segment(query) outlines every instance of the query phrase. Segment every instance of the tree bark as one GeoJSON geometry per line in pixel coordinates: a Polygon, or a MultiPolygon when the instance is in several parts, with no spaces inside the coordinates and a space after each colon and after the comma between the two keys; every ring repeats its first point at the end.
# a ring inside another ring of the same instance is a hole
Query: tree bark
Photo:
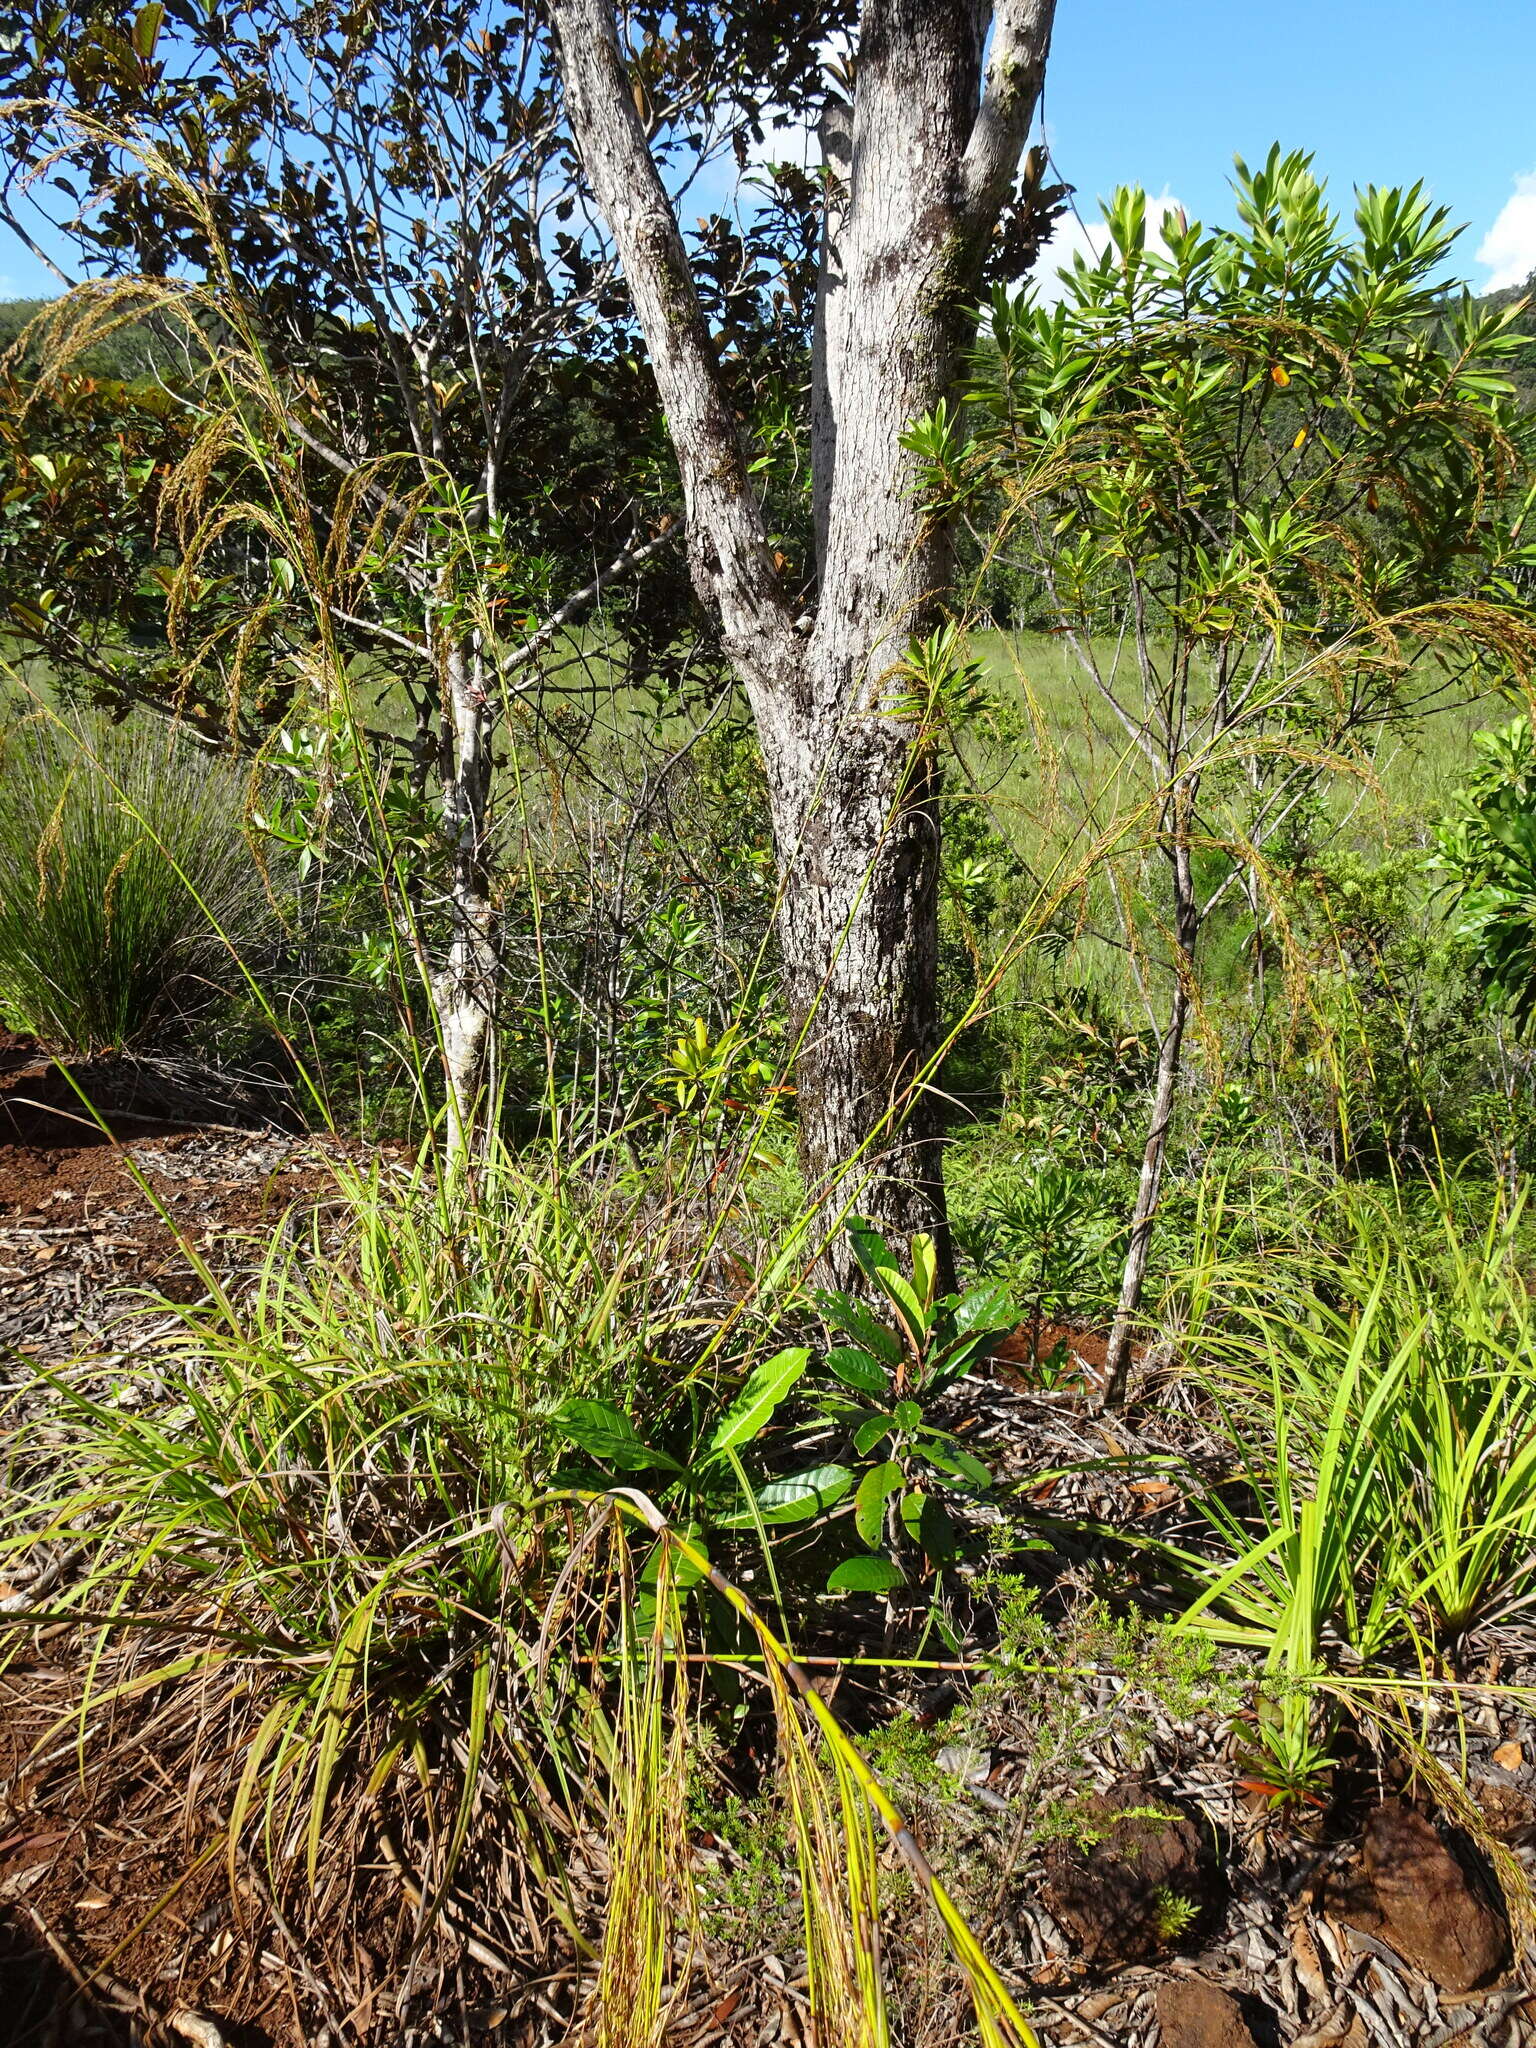
{"type": "Polygon", "coordinates": [[[1168,1025],[1160,1041],[1150,1124],[1143,1155],[1122,1282],[1106,1356],[1101,1400],[1104,1408],[1122,1407],[1126,1396],[1132,1335],[1144,1287],[1172,1119],[1182,1067],[1182,1051],[1189,1016],[1200,921],[1188,837],[1196,791],[1191,783],[1175,791],[1175,842],[1170,850],[1175,901],[1174,944],[1175,984],[1168,1025]]]}
{"type": "Polygon", "coordinates": [[[865,0],[852,108],[830,104],[821,127],[829,171],[813,364],[812,463],[819,596],[813,621],[794,617],[779,577],[671,206],[651,156],[617,40],[612,0],[552,0],[570,123],[588,179],[613,234],[653,366],[681,471],[695,587],[720,618],[724,645],[747,691],[765,761],[780,872],[778,925],[796,1053],[800,1153],[808,1191],[830,1235],[842,1210],[857,1207],[899,1241],[924,1228],[946,1242],[938,1099],[928,1085],[938,1045],[937,934],[939,831],[936,764],[921,721],[902,708],[896,677],[910,637],[930,630],[952,579],[948,531],[919,505],[901,434],[950,392],[986,245],[1012,186],[1042,81],[1055,0],[1007,0],[998,11],[984,83],[983,60],[992,11],[982,0],[865,0]]]}
{"type": "Polygon", "coordinates": [[[450,1170],[462,1168],[470,1158],[476,1135],[482,1128],[499,965],[488,843],[488,818],[492,763],[489,711],[478,654],[461,642],[449,648],[444,665],[445,701],[440,764],[444,832],[449,850],[448,909],[451,929],[443,962],[430,979],[445,1076],[447,1097],[446,1151],[450,1170]]]}

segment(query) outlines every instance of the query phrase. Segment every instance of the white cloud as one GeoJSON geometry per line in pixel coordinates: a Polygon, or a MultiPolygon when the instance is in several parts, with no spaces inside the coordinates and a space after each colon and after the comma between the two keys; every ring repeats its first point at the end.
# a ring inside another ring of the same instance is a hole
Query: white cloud
{"type": "Polygon", "coordinates": [[[1514,193],[1508,198],[1476,251],[1476,261],[1490,269],[1485,288],[1492,291],[1522,284],[1536,271],[1536,171],[1516,176],[1514,193]]]}
{"type": "MultiPolygon", "coordinates": [[[[1109,244],[1109,231],[1102,218],[1086,220],[1070,209],[1057,223],[1051,237],[1042,250],[1033,274],[1036,301],[1051,306],[1063,298],[1065,287],[1058,272],[1071,269],[1077,255],[1093,263],[1109,244]]],[[[1183,210],[1182,202],[1166,191],[1147,199],[1147,248],[1165,256],[1168,252],[1160,229],[1166,213],[1183,210]]]]}

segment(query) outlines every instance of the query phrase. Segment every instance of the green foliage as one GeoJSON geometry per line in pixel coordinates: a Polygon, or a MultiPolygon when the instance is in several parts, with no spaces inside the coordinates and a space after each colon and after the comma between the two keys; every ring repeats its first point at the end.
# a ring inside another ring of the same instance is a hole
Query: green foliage
{"type": "MultiPolygon", "coordinates": [[[[1077,781],[1078,805],[1041,850],[1040,872],[1052,872],[1065,829],[1094,839],[1099,856],[1053,912],[1049,944],[1065,952],[1083,927],[1112,933],[1174,1069],[1194,1052],[1189,1020],[1245,954],[1272,957],[1277,981],[1291,970],[1280,897],[1318,790],[1337,776],[1369,786],[1382,730],[1410,728],[1428,706],[1521,686],[1536,664],[1536,618],[1529,601],[1533,437],[1505,373],[1527,343],[1505,311],[1447,297],[1441,278],[1454,231],[1420,189],[1360,191],[1351,223],[1340,221],[1306,156],[1274,149],[1260,166],[1236,165],[1236,225],[1212,229],[1169,209],[1154,247],[1145,193],[1125,188],[1106,203],[1103,251],[1074,265],[1058,304],[998,291],[981,322],[964,405],[917,423],[906,440],[932,504],[967,519],[985,568],[1034,591],[1024,608],[1068,648],[1110,769],[1077,781]]],[[[1156,1217],[1169,1130],[1144,1124],[1138,1256],[1156,1217]]],[[[1390,1114],[1373,1140],[1401,1152],[1423,1141],[1423,1119],[1390,1114]]],[[[1032,1089],[1024,1115],[1045,1125],[1055,1104],[1032,1089]]],[[[1082,1128],[1086,1104],[1072,1102],[1060,1122],[1082,1128]]]]}
{"type": "Polygon", "coordinates": [[[91,1051],[141,1044],[203,1019],[243,985],[245,966],[270,939],[276,923],[263,875],[241,830],[249,779],[170,729],[88,723],[74,727],[34,718],[9,734],[0,781],[0,1003],[13,1022],[65,1050],[91,1051]]]}
{"type": "Polygon", "coordinates": [[[953,1432],[934,1421],[930,1408],[1019,1317],[1004,1289],[990,1284],[939,1298],[935,1250],[929,1238],[913,1239],[911,1274],[905,1273],[876,1231],[857,1219],[848,1228],[858,1262],[880,1308],[849,1292],[825,1291],[815,1297],[832,1331],[847,1340],[828,1349],[808,1379],[809,1348],[789,1348],[754,1366],[725,1408],[694,1409],[675,1451],[646,1441],[626,1414],[601,1400],[569,1399],[555,1412],[555,1426],[573,1446],[611,1473],[656,1473],[664,1499],[670,1487],[696,1523],[725,1532],[753,1531],[765,1545],[770,1530],[822,1521],[852,1496],[853,1527],[868,1553],[839,1560],[826,1580],[829,1592],[887,1593],[908,1582],[922,1561],[939,1570],[955,1556],[956,1531],[939,1493],[970,1496],[990,1488],[992,1475],[953,1432]],[[829,1422],[848,1447],[840,1458],[785,1472],[775,1462],[765,1480],[751,1482],[742,1458],[749,1452],[762,1459],[782,1407],[809,1387],[813,1417],[808,1431],[823,1438],[829,1422]]]}
{"type": "Polygon", "coordinates": [[[979,1222],[967,1233],[968,1247],[980,1269],[1007,1278],[1031,1325],[1038,1331],[1047,1316],[1080,1316],[1098,1309],[1110,1282],[1109,1264],[1119,1246],[1119,1219],[1114,1210],[1114,1189],[1087,1167],[1039,1153],[1015,1154],[999,1174],[979,1222]]]}
{"type": "Polygon", "coordinates": [[[1471,950],[1474,969],[1491,1000],[1507,1010],[1520,1031],[1529,1032],[1536,1021],[1536,741],[1529,719],[1523,714],[1503,728],[1474,736],[1481,758],[1448,819],[1437,828],[1435,866],[1444,876],[1454,899],[1455,933],[1471,950]]]}
{"type": "Polygon", "coordinates": [[[1179,1893],[1170,1886],[1160,1884],[1152,1893],[1153,1918],[1155,1931],[1159,1940],[1169,1946],[1175,1945],[1199,1917],[1200,1909],[1197,1902],[1179,1893]]]}
{"type": "Polygon", "coordinates": [[[1476,1633],[1526,1604],[1536,1546],[1536,1378],[1529,1369],[1536,1322],[1521,1264],[1521,1207],[1492,1213],[1482,1234],[1469,1233],[1447,1207],[1434,1242],[1405,1242],[1401,1223],[1356,1212],[1353,1235],[1324,1263],[1302,1256],[1246,1281],[1233,1270],[1220,1320],[1201,1324],[1200,1354],[1227,1364],[1205,1375],[1244,1486],[1198,1485],[1191,1502],[1218,1541],[1214,1559],[1169,1546],[1168,1557],[1202,1583],[1183,1624],[1260,1654],[1269,1681],[1257,1719],[1256,1776],[1283,1797],[1310,1791],[1329,1765],[1329,1731],[1340,1704],[1327,1682],[1342,1671],[1380,1672],[1405,1651],[1420,1668],[1463,1657],[1476,1633]]]}
{"type": "Polygon", "coordinates": [[[932,1238],[914,1235],[908,1273],[871,1225],[855,1218],[848,1226],[850,1241],[875,1305],[849,1291],[825,1290],[816,1299],[830,1328],[846,1340],[826,1351],[816,1405],[822,1418],[833,1423],[849,1445],[848,1486],[862,1463],[854,1494],[853,1527],[872,1557],[849,1559],[835,1568],[827,1584],[832,1591],[888,1592],[923,1566],[940,1573],[956,1554],[957,1531],[941,1495],[970,1496],[990,1489],[993,1476],[955,1434],[935,1421],[931,1407],[1020,1317],[1004,1287],[988,1282],[957,1295],[937,1295],[938,1261],[932,1238]]]}

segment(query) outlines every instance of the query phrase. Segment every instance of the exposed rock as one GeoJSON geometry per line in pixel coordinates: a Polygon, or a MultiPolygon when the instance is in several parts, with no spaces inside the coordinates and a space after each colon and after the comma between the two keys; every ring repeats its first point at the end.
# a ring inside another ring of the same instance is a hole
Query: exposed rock
{"type": "Polygon", "coordinates": [[[1487,1828],[1495,1839],[1512,1844],[1525,1844],[1536,1838],[1536,1796],[1508,1770],[1486,1767],[1471,1788],[1477,1801],[1487,1828]]]}
{"type": "Polygon", "coordinates": [[[1487,1984],[1502,1970],[1509,1950],[1504,1918],[1480,1896],[1468,1875],[1430,1822],[1404,1801],[1394,1799],[1377,1806],[1365,1827],[1360,1870],[1355,1880],[1330,1887],[1328,1909],[1334,1918],[1379,1936],[1443,1991],[1460,1994],[1487,1984]]]}
{"type": "Polygon", "coordinates": [[[1048,1910],[1084,1960],[1101,1968],[1136,1962],[1177,1945],[1207,1914],[1221,1892],[1208,1826],[1197,1813],[1143,1777],[1131,1776],[1080,1802],[1074,1814],[1074,1833],[1047,1850],[1043,1898],[1048,1910]]]}
{"type": "Polygon", "coordinates": [[[1256,2039],[1234,1997],[1202,1978],[1173,1979],[1160,1986],[1155,2000],[1162,2048],[1257,2048],[1256,2039]]]}

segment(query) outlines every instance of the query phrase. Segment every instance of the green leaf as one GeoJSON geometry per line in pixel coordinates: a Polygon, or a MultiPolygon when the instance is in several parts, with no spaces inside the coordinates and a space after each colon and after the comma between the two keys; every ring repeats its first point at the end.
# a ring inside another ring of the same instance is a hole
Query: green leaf
{"type": "Polygon", "coordinates": [[[886,1503],[890,1495],[903,1481],[902,1467],[895,1460],[888,1460],[869,1469],[859,1483],[855,1497],[855,1525],[860,1538],[872,1549],[878,1547],[882,1533],[886,1503]]]}
{"type": "Polygon", "coordinates": [[[925,1554],[931,1563],[940,1563],[953,1558],[956,1552],[956,1534],[953,1520],[941,1503],[929,1496],[922,1498],[922,1506],[916,1532],[925,1554]]]}
{"type": "Polygon", "coordinates": [[[887,1393],[889,1378],[886,1368],[866,1350],[851,1346],[840,1346],[828,1351],[825,1361],[827,1368],[844,1383],[862,1392],[877,1396],[887,1393]]]}
{"type": "Polygon", "coordinates": [[[937,1288],[937,1253],[935,1240],[930,1233],[917,1233],[912,1237],[911,1250],[913,1277],[917,1294],[924,1308],[930,1307],[934,1300],[937,1288]]]}
{"type": "Polygon", "coordinates": [[[865,1455],[885,1436],[889,1434],[894,1426],[894,1419],[888,1413],[867,1418],[855,1431],[853,1440],[856,1449],[861,1456],[865,1455]]]}
{"type": "Polygon", "coordinates": [[[910,1431],[920,1426],[923,1420],[923,1410],[915,1401],[903,1400],[897,1403],[892,1412],[892,1419],[899,1428],[910,1431]]]}
{"type": "Polygon", "coordinates": [[[866,1306],[846,1294],[824,1293],[818,1297],[820,1305],[829,1322],[854,1339],[858,1345],[893,1366],[900,1363],[904,1349],[900,1338],[870,1312],[866,1306]]]}
{"type": "Polygon", "coordinates": [[[156,0],[151,0],[151,4],[142,5],[135,18],[132,30],[132,41],[135,52],[146,63],[152,60],[166,8],[156,0]]]}
{"type": "Polygon", "coordinates": [[[669,1456],[644,1444],[628,1418],[616,1409],[595,1400],[571,1398],[555,1413],[555,1424],[572,1443],[598,1461],[631,1473],[656,1468],[679,1473],[683,1468],[669,1456]]]}
{"type": "Polygon", "coordinates": [[[895,1270],[897,1266],[896,1258],[877,1229],[865,1218],[850,1215],[846,1223],[846,1232],[858,1263],[869,1278],[875,1279],[881,1270],[895,1270]]]}
{"type": "MultiPolygon", "coordinates": [[[[810,1519],[826,1511],[842,1499],[853,1485],[854,1474],[842,1465],[830,1464],[814,1468],[771,1482],[760,1490],[756,1498],[757,1514],[765,1524],[786,1524],[810,1519]]],[[[753,1519],[750,1512],[743,1511],[724,1519],[722,1526],[735,1528],[749,1526],[753,1519]]]]}
{"type": "MultiPolygon", "coordinates": [[[[669,1574],[671,1583],[680,1594],[690,1590],[706,1577],[704,1565],[687,1552],[668,1544],[665,1538],[653,1545],[639,1574],[639,1585],[653,1596],[659,1582],[663,1552],[672,1549],[669,1574]]],[[[708,1546],[702,1531],[696,1523],[690,1523],[680,1532],[693,1549],[708,1558],[708,1546]]]]}
{"type": "Polygon", "coordinates": [[[906,1327],[914,1344],[920,1344],[928,1329],[930,1320],[928,1309],[910,1282],[894,1268],[880,1266],[873,1275],[874,1282],[889,1299],[906,1327]]]}
{"type": "Polygon", "coordinates": [[[953,1324],[957,1334],[967,1335],[980,1331],[1002,1335],[1010,1332],[1021,1319],[1021,1314],[1007,1287],[1002,1282],[987,1282],[970,1289],[956,1302],[953,1312],[953,1324]]]}
{"type": "Polygon", "coordinates": [[[712,1459],[755,1439],[767,1426],[780,1403],[803,1374],[810,1355],[807,1347],[783,1350],[756,1368],[711,1435],[708,1454],[712,1459]]]}
{"type": "Polygon", "coordinates": [[[922,1455],[943,1472],[947,1472],[980,1489],[990,1489],[993,1483],[992,1475],[985,1465],[960,1444],[948,1438],[941,1444],[932,1442],[921,1444],[922,1455]]]}
{"type": "Polygon", "coordinates": [[[855,1592],[876,1593],[889,1591],[906,1583],[904,1573],[894,1561],[885,1557],[855,1556],[838,1565],[829,1576],[826,1587],[829,1592],[855,1592]]]}

